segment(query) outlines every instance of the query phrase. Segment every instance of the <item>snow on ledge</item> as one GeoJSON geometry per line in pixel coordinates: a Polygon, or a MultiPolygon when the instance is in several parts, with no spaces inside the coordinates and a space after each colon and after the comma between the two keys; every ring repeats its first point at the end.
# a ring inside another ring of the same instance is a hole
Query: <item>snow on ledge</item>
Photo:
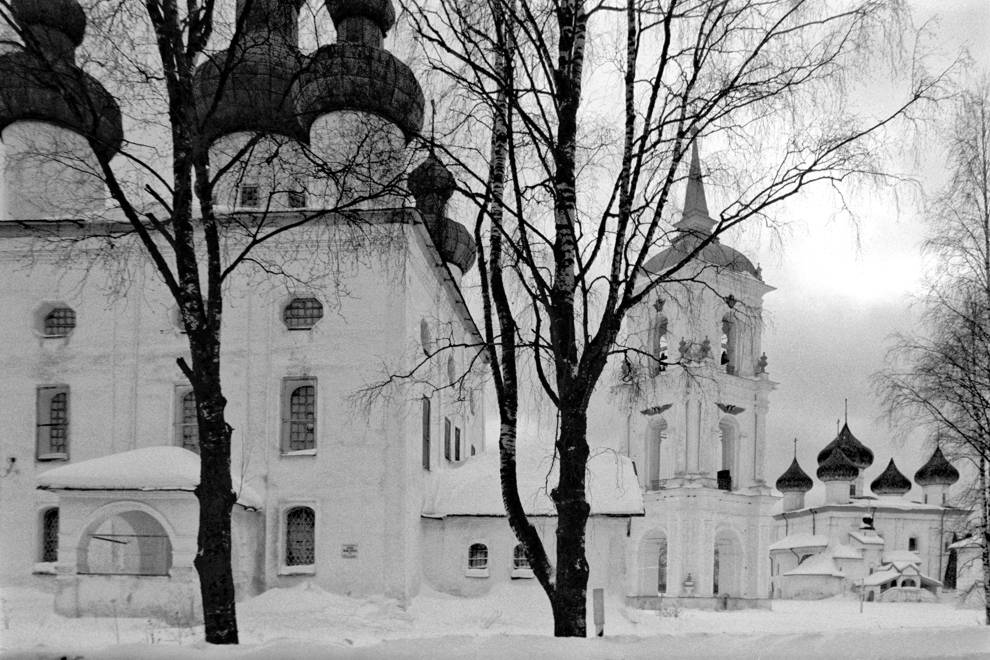
{"type": "MultiPolygon", "coordinates": [[[[155,446],[118,453],[52,469],[40,474],[37,479],[37,488],[44,490],[78,490],[101,491],[125,490],[148,491],[193,491],[199,483],[200,471],[200,457],[193,452],[177,446],[155,446]]],[[[241,479],[232,475],[235,490],[239,490],[237,503],[246,508],[260,509],[263,500],[256,491],[243,484],[241,479]]]]}
{"type": "Polygon", "coordinates": [[[828,545],[828,537],[824,535],[814,535],[806,533],[796,533],[784,537],[769,546],[769,551],[780,550],[787,550],[805,547],[811,548],[818,547],[823,548],[828,545]]]}
{"type": "MultiPolygon", "coordinates": [[[[492,451],[475,456],[460,465],[447,467],[437,476],[432,493],[426,496],[422,512],[423,517],[438,518],[449,516],[506,516],[502,500],[499,473],[500,461],[498,451],[492,451]]],[[[645,514],[642,493],[631,460],[614,452],[597,450],[588,460],[586,476],[586,487],[592,515],[639,516],[645,514]]],[[[517,459],[517,479],[522,503],[527,515],[557,515],[549,491],[557,484],[559,464],[548,456],[521,449],[517,459]]]]}

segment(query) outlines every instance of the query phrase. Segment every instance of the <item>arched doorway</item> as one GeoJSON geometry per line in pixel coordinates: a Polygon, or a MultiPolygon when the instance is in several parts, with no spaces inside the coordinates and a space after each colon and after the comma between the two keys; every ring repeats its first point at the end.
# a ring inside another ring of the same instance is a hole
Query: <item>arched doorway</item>
{"type": "Polygon", "coordinates": [[[668,542],[666,534],[661,530],[652,530],[641,541],[638,555],[639,581],[638,588],[640,595],[649,596],[667,593],[668,589],[668,575],[669,569],[668,542]]]}
{"type": "Polygon", "coordinates": [[[736,535],[730,530],[724,529],[717,532],[714,543],[713,554],[712,595],[723,595],[740,596],[742,583],[742,565],[743,559],[741,545],[736,535]]]}
{"type": "Polygon", "coordinates": [[[172,544],[166,531],[154,517],[142,510],[128,510],[108,517],[90,526],[80,540],[77,556],[77,573],[82,574],[109,575],[136,575],[145,576],[168,575],[172,565],[172,544]]]}

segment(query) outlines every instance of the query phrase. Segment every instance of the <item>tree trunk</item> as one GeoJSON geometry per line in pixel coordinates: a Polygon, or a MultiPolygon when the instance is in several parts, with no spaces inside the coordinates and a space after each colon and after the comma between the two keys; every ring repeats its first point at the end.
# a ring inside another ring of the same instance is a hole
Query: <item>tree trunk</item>
{"type": "Polygon", "coordinates": [[[982,580],[984,604],[985,624],[990,626],[990,530],[987,525],[990,521],[990,485],[987,478],[987,461],[985,457],[981,456],[979,464],[979,483],[980,489],[982,545],[981,549],[982,571],[982,580]]]}
{"type": "MultiPolygon", "coordinates": [[[[231,512],[236,499],[233,489],[230,470],[230,452],[231,428],[226,422],[224,414],[226,401],[222,394],[219,376],[219,359],[212,360],[208,357],[201,362],[210,362],[208,368],[195,370],[197,374],[207,373],[211,377],[194,384],[196,395],[201,459],[200,482],[195,491],[199,504],[198,548],[194,564],[199,576],[206,641],[213,644],[238,644],[238,636],[232,563],[231,512]]],[[[220,355],[218,341],[216,354],[220,355]]]]}
{"type": "Polygon", "coordinates": [[[585,531],[590,509],[586,496],[585,479],[589,450],[587,442],[587,417],[585,407],[561,410],[561,427],[557,446],[560,460],[560,476],[557,487],[551,493],[557,509],[558,521],[556,533],[557,543],[557,579],[552,601],[555,637],[585,637],[587,633],[586,622],[586,599],[589,570],[585,549],[585,531]]]}

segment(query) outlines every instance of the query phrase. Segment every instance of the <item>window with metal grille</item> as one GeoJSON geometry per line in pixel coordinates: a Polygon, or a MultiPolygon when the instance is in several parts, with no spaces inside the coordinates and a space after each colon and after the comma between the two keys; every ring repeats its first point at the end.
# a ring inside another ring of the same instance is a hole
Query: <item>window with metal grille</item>
{"type": "Polygon", "coordinates": [[[179,390],[180,398],[178,404],[178,413],[176,433],[177,437],[177,444],[183,448],[199,454],[198,424],[195,393],[190,390],[179,390]]]}
{"type": "Polygon", "coordinates": [[[444,418],[444,455],[447,461],[453,460],[451,437],[452,424],[449,418],[444,418]]]}
{"type": "Polygon", "coordinates": [[[316,409],[316,384],[314,379],[287,379],[283,384],[283,452],[291,452],[315,449],[316,409]]]}
{"type": "Polygon", "coordinates": [[[523,545],[521,544],[517,544],[514,549],[513,554],[513,570],[523,570],[530,569],[530,564],[523,545]]]}
{"type": "Polygon", "coordinates": [[[54,562],[58,560],[59,509],[55,508],[50,508],[45,511],[42,518],[41,562],[54,562]]]}
{"type": "Polygon", "coordinates": [[[288,193],[288,207],[293,209],[304,208],[306,207],[307,199],[305,191],[299,190],[290,190],[288,193]]]}
{"type": "Polygon", "coordinates": [[[323,316],[324,312],[322,303],[318,299],[311,297],[304,298],[294,298],[285,308],[283,312],[283,319],[286,326],[289,330],[310,330],[323,316]]]}
{"type": "Polygon", "coordinates": [[[73,309],[66,307],[57,307],[48,312],[44,319],[44,327],[43,332],[46,337],[64,337],[69,335],[76,326],[76,315],[73,309]]]}
{"type": "Polygon", "coordinates": [[[68,386],[44,386],[37,389],[37,403],[36,454],[38,460],[65,460],[68,456],[68,437],[69,427],[68,386]]]}
{"type": "Polygon", "coordinates": [[[422,402],[422,467],[427,470],[431,470],[431,400],[427,397],[423,397],[422,402]]]}
{"type": "Polygon", "coordinates": [[[259,186],[255,184],[242,184],[239,188],[239,206],[246,208],[257,208],[260,204],[260,199],[259,186]]]}
{"type": "Polygon", "coordinates": [[[460,427],[455,427],[454,431],[455,435],[454,446],[454,461],[461,461],[461,431],[460,427]]]}
{"type": "Polygon", "coordinates": [[[476,543],[469,546],[468,564],[468,568],[472,570],[483,570],[488,568],[488,549],[486,545],[481,543],[476,543]]]}
{"type": "Polygon", "coordinates": [[[310,507],[296,507],[286,512],[286,533],[285,566],[302,566],[313,565],[315,561],[315,513],[310,507]]]}

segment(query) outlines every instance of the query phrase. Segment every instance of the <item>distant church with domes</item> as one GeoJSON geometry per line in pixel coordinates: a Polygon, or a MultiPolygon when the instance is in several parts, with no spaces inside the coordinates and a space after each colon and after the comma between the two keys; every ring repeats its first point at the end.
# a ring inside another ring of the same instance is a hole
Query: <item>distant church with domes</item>
{"type": "Polygon", "coordinates": [[[773,516],[780,537],[770,546],[772,586],[776,598],[820,598],[852,591],[861,592],[866,600],[911,600],[934,599],[946,581],[955,587],[955,564],[949,561],[953,534],[969,516],[969,511],[950,505],[946,491],[959,479],[959,473],[946,459],[939,447],[914,474],[914,482],[922,488],[922,501],[910,501],[905,496],[913,486],[891,457],[884,471],[870,483],[869,492],[864,489],[862,472],[873,464],[874,453],[854,436],[846,422],[836,437],[818,453],[816,476],[825,486],[825,503],[806,507],[805,495],[815,484],[795,459],[774,484],[783,496],[781,510],[773,516]]]}

